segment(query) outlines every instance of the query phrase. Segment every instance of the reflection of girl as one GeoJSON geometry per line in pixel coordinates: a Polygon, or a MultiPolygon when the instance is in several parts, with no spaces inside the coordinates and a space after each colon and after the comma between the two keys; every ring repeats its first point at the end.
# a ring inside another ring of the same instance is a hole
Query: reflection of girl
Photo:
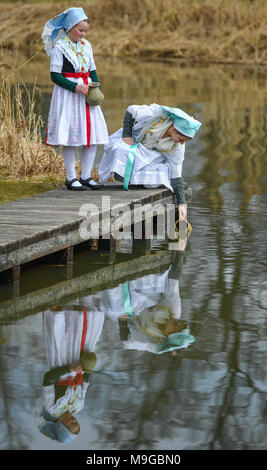
{"type": "Polygon", "coordinates": [[[128,337],[127,341],[124,341],[124,347],[128,349],[145,350],[158,354],[182,348],[186,348],[195,340],[186,327],[184,321],[178,319],[166,308],[155,307],[151,309],[146,309],[137,317],[128,323],[130,336],[128,337]]]}
{"type": "Polygon", "coordinates": [[[110,136],[108,145],[105,146],[105,151],[99,169],[100,181],[105,182],[114,171],[115,178],[120,179],[124,178],[124,186],[126,190],[128,183],[156,187],[163,185],[174,191],[179,205],[180,217],[186,217],[186,205],[182,175],[182,166],[184,158],[184,142],[193,138],[201,124],[196,120],[178,108],[172,108],[152,104],[148,106],[131,105],[126,109],[123,128],[110,136]]]}
{"type": "Polygon", "coordinates": [[[44,376],[43,385],[42,403],[43,407],[37,419],[37,424],[41,432],[51,438],[65,443],[74,439],[79,432],[80,428],[78,421],[74,415],[82,409],[84,405],[85,396],[89,383],[89,376],[96,363],[95,347],[103,328],[104,315],[95,315],[88,313],[84,310],[84,312],[71,311],[57,312],[48,311],[44,313],[44,332],[49,370],[44,376]]]}
{"type": "Polygon", "coordinates": [[[190,333],[183,320],[181,320],[181,301],[179,291],[179,279],[182,271],[183,255],[178,252],[171,267],[167,272],[168,277],[166,280],[165,289],[154,300],[154,304],[149,305],[144,302],[142,311],[138,312],[134,311],[134,316],[121,315],[119,318],[120,334],[124,347],[128,349],[145,350],[158,354],[165,352],[187,347],[196,340],[190,333]]]}

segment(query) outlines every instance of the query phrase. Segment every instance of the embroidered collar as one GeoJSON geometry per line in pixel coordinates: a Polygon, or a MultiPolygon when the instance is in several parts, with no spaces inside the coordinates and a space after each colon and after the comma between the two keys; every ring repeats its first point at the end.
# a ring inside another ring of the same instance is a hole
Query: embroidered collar
{"type": "Polygon", "coordinates": [[[82,72],[84,72],[86,68],[84,68],[86,60],[84,55],[84,51],[85,47],[86,44],[84,40],[78,41],[76,44],[72,42],[67,35],[64,35],[62,39],[66,44],[67,48],[71,50],[72,54],[77,57],[82,72]]]}
{"type": "Polygon", "coordinates": [[[90,44],[87,40],[83,39],[74,44],[65,33],[65,35],[57,41],[56,45],[60,48],[63,53],[72,64],[76,72],[87,72],[89,67],[90,59],[90,44]]]}

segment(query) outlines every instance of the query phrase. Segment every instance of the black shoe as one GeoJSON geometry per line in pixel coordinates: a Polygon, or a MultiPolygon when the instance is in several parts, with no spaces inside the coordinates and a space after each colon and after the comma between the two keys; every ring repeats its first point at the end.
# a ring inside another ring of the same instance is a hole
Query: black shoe
{"type": "Polygon", "coordinates": [[[72,179],[71,181],[65,180],[65,184],[68,190],[79,191],[83,191],[87,189],[83,186],[72,186],[72,183],[79,180],[76,178],[72,179]]]}
{"type": "Polygon", "coordinates": [[[92,178],[89,178],[85,180],[81,178],[80,177],[79,182],[85,187],[87,187],[94,190],[98,190],[103,188],[105,186],[102,184],[91,184],[90,181],[93,181],[92,178]]]}

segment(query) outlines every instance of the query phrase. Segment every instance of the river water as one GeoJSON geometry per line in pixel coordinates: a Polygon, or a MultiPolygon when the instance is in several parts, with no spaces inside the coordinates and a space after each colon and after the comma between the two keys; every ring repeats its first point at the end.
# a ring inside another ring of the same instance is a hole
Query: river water
{"type": "MultiPolygon", "coordinates": [[[[1,380],[1,449],[130,449],[135,450],[178,449],[183,450],[266,449],[267,344],[266,213],[266,142],[267,70],[242,68],[237,66],[197,66],[182,64],[141,63],[137,64],[98,60],[98,69],[105,96],[103,108],[110,134],[120,127],[125,109],[130,103],[143,104],[158,103],[182,108],[202,122],[201,130],[194,140],[186,144],[186,156],[183,174],[194,192],[188,211],[188,218],[193,228],[184,254],[169,249],[168,242],[153,240],[119,246],[113,260],[108,252],[96,252],[85,247],[75,253],[73,273],[52,262],[29,267],[23,271],[20,286],[14,288],[1,286],[0,312],[1,380]],[[88,331],[85,344],[97,355],[97,362],[90,376],[83,406],[76,416],[80,426],[80,433],[71,443],[61,444],[40,433],[37,427],[36,415],[42,404],[43,379],[60,353],[64,363],[74,361],[84,322],[84,308],[87,313],[88,331]],[[162,327],[170,318],[174,318],[180,348],[171,349],[171,336],[160,353],[162,327]]],[[[38,109],[46,121],[51,91],[47,62],[34,65],[41,93],[38,99],[38,109]]],[[[27,69],[23,78],[29,83],[34,76],[33,70],[27,69]]],[[[102,156],[99,148],[97,163],[102,156]]]]}

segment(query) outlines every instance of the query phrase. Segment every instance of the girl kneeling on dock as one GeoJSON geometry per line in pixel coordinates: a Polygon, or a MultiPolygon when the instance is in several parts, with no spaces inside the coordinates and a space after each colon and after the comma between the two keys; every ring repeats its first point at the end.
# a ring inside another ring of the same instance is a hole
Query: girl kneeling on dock
{"type": "Polygon", "coordinates": [[[89,25],[89,21],[82,8],[70,8],[47,22],[43,30],[42,37],[47,55],[51,56],[50,71],[52,80],[55,84],[52,96],[49,114],[46,144],[54,146],[63,146],[63,155],[66,173],[66,187],[70,190],[100,189],[102,185],[97,184],[91,177],[92,169],[98,144],[104,144],[108,142],[108,134],[105,120],[99,105],[89,106],[86,99],[91,82],[98,82],[91,44],[85,38],[89,25]],[[77,147],[81,147],[80,157],[82,164],[82,170],[80,180],[76,179],[75,164],[77,147]]]}
{"type": "Polygon", "coordinates": [[[128,190],[128,184],[143,185],[148,188],[154,188],[163,185],[171,189],[176,194],[176,201],[179,206],[179,216],[186,218],[187,211],[182,174],[182,168],[184,157],[185,141],[192,139],[199,128],[201,123],[178,108],[172,108],[155,104],[148,105],[131,105],[126,110],[122,128],[110,136],[108,145],[105,146],[105,151],[99,167],[99,177],[101,182],[107,181],[113,172],[116,180],[124,181],[124,189],[128,190]]]}

